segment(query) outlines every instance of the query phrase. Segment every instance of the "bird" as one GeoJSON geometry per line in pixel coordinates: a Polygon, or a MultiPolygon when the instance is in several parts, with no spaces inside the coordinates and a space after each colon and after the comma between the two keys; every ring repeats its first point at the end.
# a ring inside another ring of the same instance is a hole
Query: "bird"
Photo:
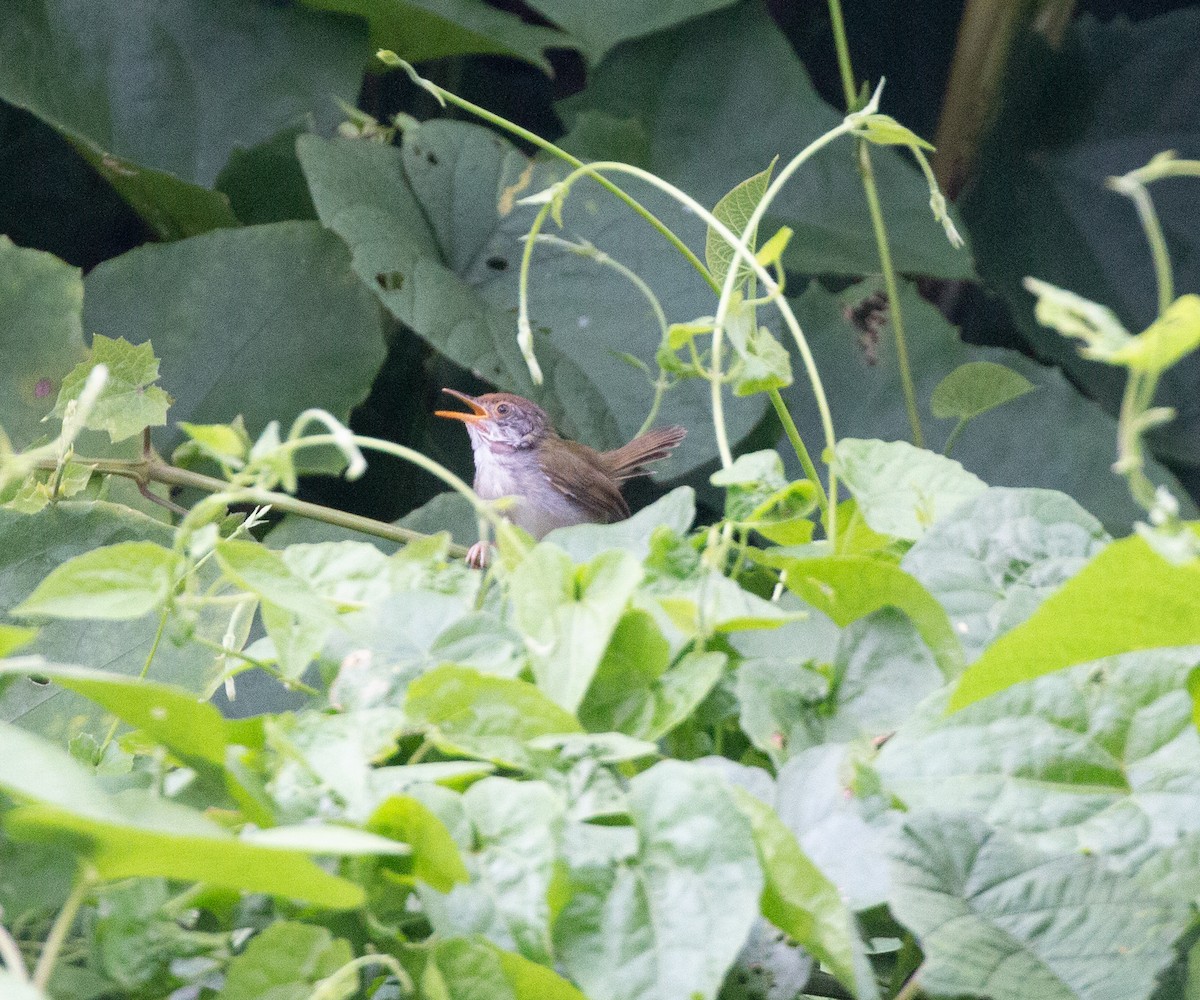
{"type": "MultiPolygon", "coordinates": [[[[437,410],[435,416],[464,422],[472,444],[475,470],[474,490],[484,500],[512,497],[516,503],[504,514],[537,540],[556,528],[585,523],[611,523],[630,517],[630,510],[620,488],[625,481],[652,472],[645,466],[668,456],[686,435],[686,428],[677,425],[650,430],[617,449],[603,452],[559,436],[542,408],[526,398],[507,392],[491,392],[474,397],[447,387],[442,391],[467,405],[468,410],[437,410]]],[[[477,569],[487,564],[488,548],[482,540],[470,548],[466,562],[477,569]]]]}

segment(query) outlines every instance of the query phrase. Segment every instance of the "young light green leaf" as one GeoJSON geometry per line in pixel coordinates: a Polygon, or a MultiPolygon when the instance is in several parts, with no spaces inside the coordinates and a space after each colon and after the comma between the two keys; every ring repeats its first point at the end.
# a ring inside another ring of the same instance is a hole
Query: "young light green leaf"
{"type": "Polygon", "coordinates": [[[92,340],[91,359],[77,366],[63,381],[54,411],[55,416],[63,417],[68,403],[78,399],[92,370],[101,363],[108,368],[108,378],[86,421],[86,426],[92,429],[106,431],[114,442],[130,437],[149,427],[165,425],[167,412],[172,400],[164,390],[154,385],[159,377],[159,364],[150,341],[135,346],[122,338],[112,339],[96,333],[92,340]]]}
{"type": "Polygon", "coordinates": [[[149,541],[130,541],[92,549],[56,567],[12,613],[23,616],[42,616],[58,618],[121,620],[138,618],[159,607],[167,600],[186,564],[183,555],[149,541]]]}
{"type": "Polygon", "coordinates": [[[789,483],[786,478],[781,457],[773,448],[761,451],[740,455],[730,468],[719,470],[709,478],[712,485],[726,487],[725,515],[729,519],[752,527],[765,537],[779,545],[803,544],[811,538],[813,526],[807,517],[816,507],[816,490],[806,479],[789,483]]]}
{"type": "Polygon", "coordinates": [[[1017,683],[1066,667],[1125,652],[1160,647],[1200,644],[1200,564],[1175,565],[1164,560],[1140,536],[1131,536],[1109,544],[1059,590],[1044,601],[1028,620],[993,642],[959,680],[948,707],[953,711],[1017,683]]]}
{"type": "Polygon", "coordinates": [[[935,147],[908,128],[904,126],[888,115],[876,113],[859,119],[859,124],[854,133],[876,145],[903,145],[915,149],[933,151],[935,147]]]}
{"type": "MultiPolygon", "coordinates": [[[[741,182],[719,200],[713,210],[713,215],[719,220],[735,235],[741,236],[748,221],[767,190],[777,157],[766,169],[741,182]]],[[[723,238],[710,228],[707,234],[705,252],[707,265],[713,277],[719,284],[723,284],[734,257],[733,247],[723,238]]],[[[755,249],[756,233],[750,233],[748,243],[751,252],[755,249]]],[[[739,265],[739,271],[750,272],[744,262],[739,265]]]]}
{"type": "Polygon", "coordinates": [[[901,441],[889,442],[846,438],[837,443],[835,454],[838,470],[857,502],[859,511],[875,532],[915,541],[942,517],[986,488],[986,484],[955,461],[901,441]]]}
{"type": "Polygon", "coordinates": [[[1157,375],[1162,373],[1200,346],[1200,295],[1188,294],[1177,298],[1153,324],[1123,347],[1113,352],[1108,359],[1110,363],[1123,365],[1133,370],[1157,375]]]}
{"type": "Polygon", "coordinates": [[[789,386],[793,381],[790,353],[766,327],[758,326],[752,330],[738,353],[738,362],[730,372],[735,395],[743,397],[789,386]]]}
{"type": "Polygon", "coordinates": [[[38,630],[34,628],[19,626],[0,624],[0,658],[6,657],[31,641],[36,637],[38,630]]]}
{"type": "Polygon", "coordinates": [[[1085,345],[1079,353],[1086,358],[1111,363],[1114,354],[1129,345],[1133,338],[1110,309],[1076,294],[1031,277],[1026,277],[1023,282],[1025,289],[1037,297],[1035,315],[1039,323],[1057,330],[1063,336],[1081,339],[1085,345]]]}
{"type": "Polygon", "coordinates": [[[755,254],[756,260],[765,268],[779,263],[794,233],[790,227],[782,226],[755,254]]]}
{"type": "Polygon", "coordinates": [[[524,745],[527,740],[546,735],[582,732],[577,719],[552,701],[535,686],[524,681],[486,675],[467,668],[445,665],[424,674],[409,686],[404,710],[414,725],[428,727],[433,741],[449,753],[459,753],[492,761],[503,766],[521,769],[531,765],[532,757],[524,745]]]}
{"type": "Polygon", "coordinates": [[[836,978],[861,998],[877,992],[869,975],[860,975],[860,971],[870,971],[861,958],[856,964],[856,952],[862,952],[855,930],[854,917],[837,889],[808,858],[792,833],[769,806],[742,788],[732,787],[731,792],[740,811],[749,820],[766,882],[761,899],[762,914],[827,966],[836,978]]]}
{"type": "Polygon", "coordinates": [[[1004,365],[992,362],[981,361],[962,364],[944,378],[933,391],[930,402],[931,412],[939,419],[955,418],[968,420],[1037,389],[1028,379],[1004,365]]]}
{"type": "Polygon", "coordinates": [[[189,440],[176,449],[172,459],[177,463],[194,455],[210,458],[235,470],[242,468],[249,454],[251,443],[242,418],[238,416],[230,424],[199,424],[180,421],[177,426],[186,434],[189,440]]]}

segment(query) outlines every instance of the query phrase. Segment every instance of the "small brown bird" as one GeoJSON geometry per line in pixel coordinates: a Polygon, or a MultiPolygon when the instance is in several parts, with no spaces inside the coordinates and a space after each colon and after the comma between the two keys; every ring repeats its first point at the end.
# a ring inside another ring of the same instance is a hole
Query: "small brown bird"
{"type": "MultiPolygon", "coordinates": [[[[631,516],[621,490],[623,481],[651,472],[644,466],[667,456],[686,436],[686,428],[675,426],[651,430],[617,449],[605,453],[558,436],[544,411],[531,401],[510,393],[490,393],[473,397],[449,388],[442,390],[466,404],[470,411],[436,411],[436,415],[465,423],[473,449],[475,469],[474,490],[484,499],[516,497],[515,506],[505,513],[513,523],[539,539],[555,528],[584,523],[611,523],[631,516]]],[[[477,542],[466,557],[472,566],[486,564],[486,546],[477,542]]]]}

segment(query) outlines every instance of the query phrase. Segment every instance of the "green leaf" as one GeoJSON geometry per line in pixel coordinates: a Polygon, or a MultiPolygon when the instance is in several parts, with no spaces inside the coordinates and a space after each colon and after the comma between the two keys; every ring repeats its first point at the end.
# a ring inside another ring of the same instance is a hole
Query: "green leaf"
{"type": "MultiPolygon", "coordinates": [[[[964,362],[986,360],[1001,363],[1024,376],[1039,388],[1001,411],[971,422],[956,443],[954,455],[964,468],[988,482],[1059,490],[1073,496],[1114,534],[1126,534],[1144,512],[1131,500],[1127,489],[1116,488],[1111,468],[1117,431],[1115,422],[1084,397],[1055,370],[1041,366],[1015,351],[967,346],[938,310],[920,297],[911,284],[901,284],[900,298],[906,321],[910,362],[929,447],[940,448],[943,442],[932,436],[936,427],[925,404],[939,382],[964,362]]],[[[838,435],[856,438],[888,438],[907,425],[903,392],[894,349],[886,338],[878,347],[872,364],[870,345],[846,314],[878,289],[878,281],[861,283],[835,297],[814,283],[793,304],[821,372],[838,435]]],[[[809,391],[793,385],[783,394],[804,441],[822,441],[821,424],[809,391]]],[[[1175,482],[1162,466],[1152,462],[1147,473],[1157,482],[1175,482]]],[[[1185,493],[1177,484],[1172,487],[1178,497],[1185,493]]]]}
{"type": "Polygon", "coordinates": [[[551,74],[551,66],[544,53],[547,48],[573,48],[573,39],[553,29],[526,23],[514,14],[462,0],[304,0],[305,6],[361,16],[370,24],[370,45],[372,50],[389,49],[409,63],[466,55],[502,55],[522,59],[551,74]]]}
{"type": "Polygon", "coordinates": [[[65,377],[85,355],[81,322],[83,287],[79,271],[47,253],[18,247],[6,236],[0,235],[0,353],[8,360],[0,369],[0,426],[18,449],[27,446],[47,431],[41,421],[52,410],[52,401],[65,377]]]}
{"type": "Polygon", "coordinates": [[[843,627],[884,607],[896,607],[908,616],[933,654],[939,667],[947,678],[956,678],[963,668],[963,649],[945,612],[935,599],[916,579],[893,564],[859,556],[845,556],[799,559],[768,550],[751,555],[756,561],[786,571],[786,587],[805,601],[843,627]]]}
{"type": "Polygon", "coordinates": [[[744,344],[734,342],[738,353],[738,361],[731,371],[735,396],[741,397],[784,388],[792,384],[793,380],[790,356],[787,350],[766,327],[759,326],[750,328],[744,344]]]}
{"type": "MultiPolygon", "coordinates": [[[[490,1000],[584,1000],[583,994],[567,981],[545,966],[507,950],[503,950],[488,941],[475,938],[436,942],[431,958],[448,1000],[469,1000],[486,997],[490,1000]]],[[[423,982],[426,996],[438,996],[423,982]]]]}
{"type": "Polygon", "coordinates": [[[481,933],[495,944],[542,964],[552,960],[550,925],[552,920],[551,887],[557,876],[565,806],[562,797],[545,783],[490,777],[472,785],[461,798],[464,815],[469,824],[470,849],[467,855],[471,878],[470,884],[454,886],[447,896],[419,887],[422,904],[436,933],[445,938],[481,933]]]}
{"type": "Polygon", "coordinates": [[[367,826],[368,831],[411,845],[412,850],[411,875],[441,892],[449,892],[455,884],[468,882],[469,875],[453,839],[441,820],[418,800],[409,796],[396,795],[389,798],[372,814],[367,826]]]}
{"type": "Polygon", "coordinates": [[[305,578],[295,573],[281,556],[257,542],[239,539],[225,539],[217,543],[215,550],[216,558],[225,574],[237,585],[278,607],[319,622],[330,622],[334,610],[305,578]]]}
{"type": "Polygon", "coordinates": [[[854,918],[838,891],[805,854],[792,834],[770,807],[745,790],[736,787],[731,790],[737,806],[750,822],[765,880],[761,904],[763,915],[828,967],[837,979],[860,996],[872,994],[873,982],[859,981],[854,957],[858,949],[854,918]]]}
{"type": "Polygon", "coordinates": [[[94,549],[71,559],[54,569],[12,612],[19,615],[79,619],[125,620],[139,618],[162,606],[170,595],[186,565],[183,555],[150,541],[130,541],[94,549]]]}
{"type": "MultiPolygon", "coordinates": [[[[736,236],[742,236],[751,216],[767,191],[777,158],[766,169],[748,178],[735,186],[719,200],[713,209],[713,215],[720,221],[736,236]]],[[[705,257],[708,268],[715,281],[723,285],[734,257],[734,248],[710,226],[706,238],[705,257]]],[[[753,275],[745,261],[739,264],[740,275],[734,285],[735,291],[743,281],[753,275]]],[[[749,234],[748,247],[753,254],[757,243],[757,232],[749,234]]]]}
{"type": "Polygon", "coordinates": [[[963,363],[939,382],[931,395],[930,406],[933,416],[941,419],[952,418],[967,420],[993,409],[1035,390],[1036,386],[1023,376],[1004,365],[993,362],[980,361],[963,363]]]}
{"type": "Polygon", "coordinates": [[[893,911],[917,936],[925,955],[920,981],[923,989],[934,995],[985,994],[997,1000],[1020,1000],[1032,996],[1062,1000],[1144,1000],[1154,989],[1156,975],[1174,958],[1173,942],[1188,922],[1178,906],[1145,894],[1129,878],[1103,871],[1096,860],[1077,855],[1050,856],[1016,844],[976,819],[927,812],[907,817],[895,849],[893,911]]]}
{"type": "MultiPolygon", "coordinates": [[[[306,135],[297,146],[321,220],[346,241],[352,251],[355,271],[391,313],[453,362],[492,383],[542,404],[561,433],[595,447],[615,448],[636,434],[652,402],[653,389],[645,379],[631,379],[623,354],[633,354],[652,366],[662,330],[644,297],[631,294],[626,278],[561,249],[540,246],[534,257],[528,304],[545,384],[535,385],[517,345],[515,317],[523,238],[537,209],[516,201],[547,188],[565,175],[557,164],[530,161],[492,131],[463,123],[443,121],[406,129],[402,150],[358,142],[328,142],[306,135]]],[[[573,238],[588,240],[648,282],[669,316],[696,316],[712,309],[712,291],[666,241],[648,233],[644,222],[591,182],[581,181],[564,204],[563,223],[573,238]]],[[[687,379],[664,396],[660,420],[689,427],[688,438],[658,470],[663,479],[686,473],[716,456],[706,384],[687,379]]],[[[695,221],[661,195],[635,185],[635,196],[666,223],[682,231],[695,221]]],[[[726,413],[732,440],[746,435],[764,412],[763,400],[732,403],[726,413]]]]}
{"type": "MultiPolygon", "coordinates": [[[[557,106],[568,127],[585,111],[640,122],[650,140],[646,166],[705,204],[714,204],[733,187],[781,154],[785,163],[818,136],[842,123],[845,112],[822,101],[789,40],[763,7],[738,7],[686,22],[671,30],[621,46],[590,74],[588,88],[557,106]]],[[[874,274],[880,267],[869,212],[857,172],[844,166],[851,139],[843,139],[795,173],[772,206],[763,231],[773,231],[781,222],[796,232],[782,260],[788,270],[810,274],[874,274]]],[[[970,255],[951,247],[929,209],[929,187],[906,153],[878,148],[871,156],[881,200],[887,207],[889,238],[898,271],[966,278],[973,272],[970,255]]],[[[696,316],[712,311],[710,304],[689,312],[667,310],[671,316],[696,316]]],[[[595,159],[608,159],[621,149],[591,149],[595,159]]]]}
{"type": "Polygon", "coordinates": [[[146,245],[100,265],[86,277],[85,323],[89,329],[108,335],[132,331],[152,340],[160,357],[163,380],[175,394],[174,417],[194,423],[225,423],[240,413],[255,432],[274,419],[286,425],[308,407],[323,407],[342,420],[365,398],[385,353],[377,305],[351,277],[346,249],[315,222],[289,222],[236,230],[225,230],[167,245],[146,245]],[[145,288],[174,288],[171,296],[143,295],[145,288]],[[287,359],[287,377],[280,377],[280,359],[287,359]]]}
{"type": "Polygon", "coordinates": [[[810,540],[813,528],[808,516],[816,507],[816,490],[806,479],[788,483],[782,459],[773,448],[738,456],[733,465],[715,472],[710,478],[711,485],[726,487],[725,515],[728,519],[749,525],[769,540],[781,545],[802,544],[810,540]]]}
{"type": "Polygon", "coordinates": [[[1175,365],[1200,345],[1200,296],[1189,294],[1178,297],[1156,321],[1124,347],[1113,353],[1108,360],[1112,363],[1121,364],[1134,371],[1159,375],[1175,365]]]}
{"type": "Polygon", "coordinates": [[[888,792],[903,801],[911,812],[947,809],[973,814],[1027,845],[1055,851],[1092,855],[1108,868],[1136,871],[1200,828],[1200,736],[1192,721],[1186,681],[1198,658],[1195,649],[1138,652],[1082,665],[1011,688],[952,715],[943,714],[945,697],[934,699],[883,746],[876,764],[888,792]]]}
{"type": "MultiPolygon", "coordinates": [[[[118,505],[101,502],[62,501],[31,517],[0,508],[0,607],[13,607],[29,595],[55,567],[77,556],[125,542],[151,542],[168,547],[174,543],[174,531],[162,523],[118,505]]],[[[157,631],[157,620],[147,617],[124,621],[54,619],[45,624],[27,651],[52,661],[96,666],[119,674],[136,675],[144,668],[157,631]]],[[[76,731],[97,713],[91,703],[59,687],[15,679],[0,695],[0,720],[20,720],[24,727],[54,734],[56,740],[76,731]]],[[[200,643],[159,642],[151,667],[151,677],[199,692],[211,681],[214,657],[200,643]]],[[[228,610],[218,615],[202,611],[195,621],[196,635],[219,643],[228,623],[228,610]]]]}
{"type": "Polygon", "coordinates": [[[239,416],[230,424],[198,424],[181,421],[176,425],[188,436],[189,441],[176,450],[173,459],[177,464],[180,459],[194,453],[213,459],[237,469],[243,465],[248,456],[252,443],[246,431],[243,419],[239,416]]]}
{"type": "Polygon", "coordinates": [[[952,712],[1023,680],[1114,654],[1157,647],[1200,644],[1200,564],[1175,565],[1164,560],[1141,537],[1133,536],[1110,543],[1061,588],[1044,601],[1026,622],[997,639],[960,678],[949,703],[952,712]]]}
{"type": "Polygon", "coordinates": [[[333,908],[352,908],[361,904],[363,897],[359,887],[324,872],[308,858],[310,853],[396,853],[407,848],[351,829],[340,831],[336,837],[323,837],[320,828],[295,828],[301,836],[290,838],[285,827],[259,833],[261,844],[238,838],[196,811],[133,789],[118,797],[109,797],[88,773],[68,755],[35,736],[0,723],[0,787],[20,799],[33,800],[6,813],[5,830],[12,839],[45,843],[49,837],[61,837],[86,857],[102,879],[113,880],[142,875],[159,876],[186,881],[202,881],[229,888],[275,894],[333,908]],[[280,846],[266,846],[272,836],[280,846]]]}
{"type": "Polygon", "coordinates": [[[686,20],[730,5],[731,0],[690,0],[658,8],[648,9],[636,0],[615,0],[598,9],[581,0],[532,0],[531,6],[570,34],[576,45],[592,65],[599,63],[606,53],[621,42],[664,30],[686,20]]]}
{"type": "Polygon", "coordinates": [[[645,589],[663,609],[675,627],[692,638],[757,629],[774,629],[803,615],[795,611],[790,611],[743,588],[735,581],[712,569],[704,569],[682,579],[663,576],[645,589]]]}
{"type": "Polygon", "coordinates": [[[978,657],[995,639],[1028,618],[1040,603],[1084,567],[1109,541],[1099,522],[1063,493],[1041,490],[990,488],[950,513],[930,529],[901,560],[901,567],[922,583],[946,610],[963,645],[968,663],[978,657]]]}
{"type": "Polygon", "coordinates": [[[250,940],[245,949],[231,961],[219,997],[223,1000],[306,1000],[314,995],[313,987],[352,960],[353,954],[350,944],[342,939],[335,939],[329,929],[317,925],[280,920],[268,926],[250,940]]]}
{"type": "Polygon", "coordinates": [[[24,657],[0,662],[0,673],[46,677],[58,684],[96,702],[161,745],[167,747],[183,761],[193,766],[209,765],[224,768],[227,739],[225,722],[217,709],[184,689],[102,671],[50,663],[39,657],[24,657]]]}
{"type": "Polygon", "coordinates": [[[235,147],[254,145],[309,114],[316,128],[335,126],[338,112],[333,96],[352,102],[358,92],[366,49],[366,31],[352,20],[293,8],[247,7],[232,20],[219,0],[199,0],[186,6],[130,5],[117,0],[101,0],[82,9],[59,5],[26,4],[13,11],[0,44],[0,98],[29,110],[58,129],[143,218],[160,238],[174,239],[237,223],[223,195],[207,191],[235,147]],[[157,81],[151,88],[126,85],[134,79],[157,81]]]}
{"type": "Polygon", "coordinates": [[[607,550],[619,549],[629,552],[641,562],[650,554],[652,536],[662,527],[680,535],[686,535],[695,519],[696,506],[694,489],[689,486],[681,486],[624,520],[610,524],[583,524],[557,529],[546,536],[546,540],[566,552],[575,563],[586,563],[607,550]]]}
{"type": "Polygon", "coordinates": [[[605,552],[577,568],[568,555],[551,543],[542,542],[513,571],[508,582],[516,626],[526,640],[533,666],[533,675],[539,689],[569,712],[576,711],[599,665],[605,649],[644,571],[633,555],[619,550],[605,552]]]}
{"type": "Polygon", "coordinates": [[[21,626],[0,625],[0,657],[5,657],[32,641],[38,634],[38,629],[21,626]]]}
{"type": "Polygon", "coordinates": [[[873,144],[882,146],[893,145],[902,145],[913,148],[934,151],[933,145],[888,115],[880,114],[873,114],[859,120],[861,124],[854,132],[873,144]]]}
{"type": "Polygon", "coordinates": [[[449,753],[461,753],[518,769],[530,766],[532,758],[524,743],[539,736],[581,732],[581,727],[575,717],[550,700],[532,684],[519,680],[488,676],[467,668],[445,665],[430,671],[409,685],[405,711],[414,725],[430,727],[433,741],[449,753]]]}
{"type": "Polygon", "coordinates": [[[721,653],[690,652],[671,667],[669,645],[650,614],[640,610],[630,610],[621,617],[579,709],[580,721],[592,732],[619,732],[644,740],[658,740],[686,719],[707,695],[723,673],[727,658],[721,653]]]}
{"type": "Polygon", "coordinates": [[[152,384],[159,379],[159,364],[149,341],[135,347],[123,338],[111,339],[100,334],[93,336],[90,360],[76,367],[63,381],[53,413],[62,419],[69,401],[77,400],[91,371],[99,365],[106,365],[108,377],[86,421],[87,428],[106,431],[114,442],[136,435],[148,427],[164,425],[171,399],[163,389],[152,384]]]}
{"type": "Polygon", "coordinates": [[[297,124],[282,129],[272,137],[249,148],[235,147],[214,183],[217,190],[226,196],[238,220],[245,225],[259,225],[292,220],[316,220],[316,212],[296,155],[296,138],[307,130],[297,124]]]}
{"type": "Polygon", "coordinates": [[[719,777],[698,765],[666,760],[637,776],[630,783],[629,812],[638,836],[636,853],[623,864],[574,870],[570,878],[574,892],[554,927],[556,951],[563,966],[589,997],[599,1000],[675,1000],[680,997],[712,998],[748,936],[758,913],[758,901],[764,884],[749,824],[719,777]]]}
{"type": "Polygon", "coordinates": [[[859,440],[844,438],[838,442],[835,453],[838,472],[858,503],[858,509],[873,531],[910,540],[918,539],[942,517],[987,488],[986,484],[955,461],[900,441],[888,442],[859,440]]]}

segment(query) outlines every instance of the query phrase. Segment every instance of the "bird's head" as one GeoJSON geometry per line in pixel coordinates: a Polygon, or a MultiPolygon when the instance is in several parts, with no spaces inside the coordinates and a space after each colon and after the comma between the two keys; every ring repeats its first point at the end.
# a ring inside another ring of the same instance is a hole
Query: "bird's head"
{"type": "Polygon", "coordinates": [[[534,403],[522,397],[508,393],[489,393],[474,397],[446,387],[445,392],[469,406],[469,411],[435,411],[435,416],[462,421],[466,425],[474,447],[486,446],[494,452],[506,453],[535,447],[548,432],[549,422],[546,413],[534,403]]]}

